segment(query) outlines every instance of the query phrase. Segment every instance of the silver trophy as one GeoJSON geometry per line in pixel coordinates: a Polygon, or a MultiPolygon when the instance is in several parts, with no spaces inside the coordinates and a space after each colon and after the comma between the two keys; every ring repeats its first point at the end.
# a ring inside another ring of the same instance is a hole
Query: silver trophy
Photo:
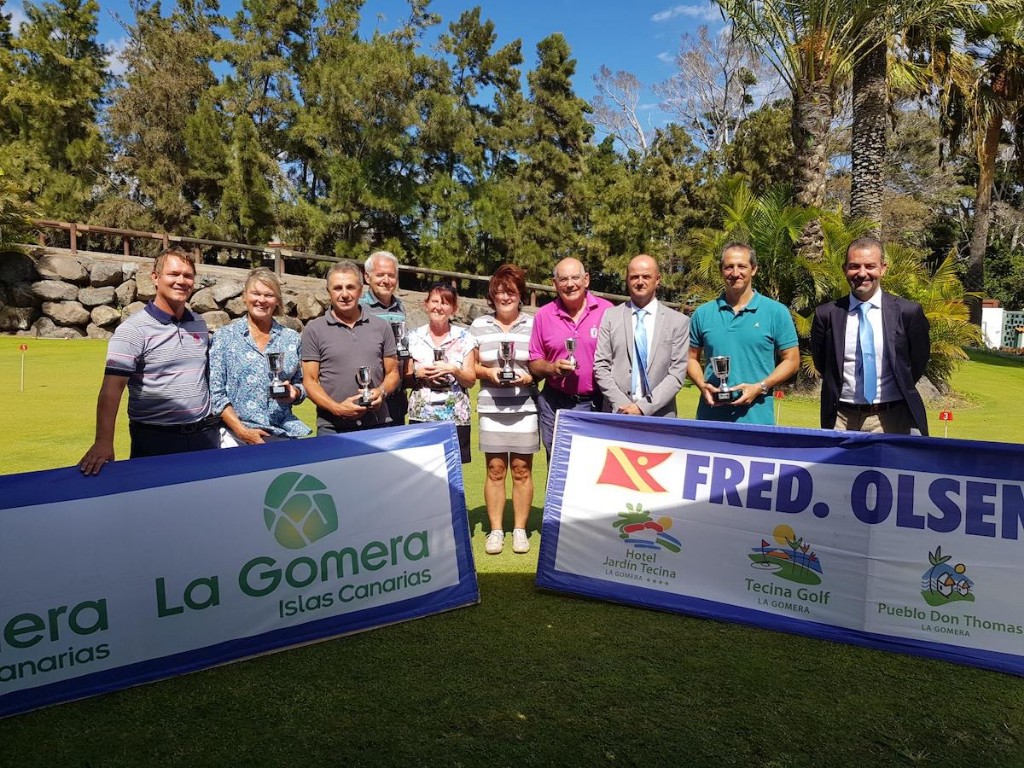
{"type": "MultiPolygon", "coordinates": [[[[430,386],[434,389],[442,389],[451,388],[455,382],[455,377],[451,374],[446,374],[443,378],[438,380],[430,386]]],[[[434,348],[433,351],[434,364],[445,361],[445,349],[434,348]]]]}
{"type": "Polygon", "coordinates": [[[499,381],[506,383],[510,383],[516,380],[517,377],[512,365],[515,354],[515,341],[501,341],[499,345],[499,363],[502,365],[499,373],[499,381]]]}
{"type": "Polygon", "coordinates": [[[713,356],[711,360],[713,371],[720,382],[718,391],[713,398],[719,403],[730,403],[734,398],[734,391],[729,386],[727,381],[730,370],[730,360],[729,356],[713,356]]]}
{"type": "Polygon", "coordinates": [[[356,378],[357,382],[361,388],[359,404],[364,407],[368,407],[372,404],[373,396],[370,389],[371,375],[369,366],[360,366],[357,372],[356,378]]]}
{"type": "Polygon", "coordinates": [[[269,352],[265,354],[267,359],[269,368],[272,374],[272,380],[268,388],[270,398],[282,398],[287,396],[288,392],[288,388],[286,383],[283,379],[284,363],[284,354],[279,352],[269,352]]]}
{"type": "Polygon", "coordinates": [[[391,327],[395,337],[397,350],[397,354],[398,358],[403,360],[409,357],[409,352],[408,339],[405,321],[391,322],[391,327]]]}
{"type": "Polygon", "coordinates": [[[572,365],[574,369],[578,369],[579,365],[574,353],[577,345],[577,337],[570,337],[565,340],[565,347],[568,354],[567,361],[572,365]]]}

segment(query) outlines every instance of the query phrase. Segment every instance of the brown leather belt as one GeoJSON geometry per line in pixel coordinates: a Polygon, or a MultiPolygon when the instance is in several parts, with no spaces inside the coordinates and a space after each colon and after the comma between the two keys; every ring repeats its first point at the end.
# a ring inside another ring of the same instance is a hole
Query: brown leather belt
{"type": "Polygon", "coordinates": [[[838,403],[840,408],[849,411],[870,415],[885,412],[893,408],[903,405],[903,400],[897,400],[883,403],[873,404],[859,404],[843,402],[838,403]]]}

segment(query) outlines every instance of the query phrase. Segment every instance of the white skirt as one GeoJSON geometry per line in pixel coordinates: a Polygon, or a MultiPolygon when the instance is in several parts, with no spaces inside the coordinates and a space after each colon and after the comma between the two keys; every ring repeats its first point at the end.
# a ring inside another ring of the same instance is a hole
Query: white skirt
{"type": "Polygon", "coordinates": [[[486,453],[507,453],[530,454],[537,452],[540,447],[537,413],[479,413],[479,451],[486,453]]]}

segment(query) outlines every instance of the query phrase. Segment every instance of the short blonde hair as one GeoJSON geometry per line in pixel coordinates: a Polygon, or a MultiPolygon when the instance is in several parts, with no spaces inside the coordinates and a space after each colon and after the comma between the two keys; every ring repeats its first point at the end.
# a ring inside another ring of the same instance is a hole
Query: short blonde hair
{"type": "Polygon", "coordinates": [[[276,297],[277,303],[273,314],[281,314],[283,311],[283,298],[280,282],[274,272],[267,268],[263,267],[259,267],[251,270],[246,280],[244,289],[247,293],[253,283],[261,283],[269,287],[276,297]]]}

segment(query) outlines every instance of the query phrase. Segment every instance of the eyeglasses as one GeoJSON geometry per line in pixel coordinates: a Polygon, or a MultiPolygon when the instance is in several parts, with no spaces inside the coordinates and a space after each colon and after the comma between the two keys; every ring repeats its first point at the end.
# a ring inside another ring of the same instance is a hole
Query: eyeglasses
{"type": "Polygon", "coordinates": [[[562,276],[556,276],[553,281],[558,285],[580,284],[584,279],[586,274],[576,274],[578,275],[562,276]]]}

